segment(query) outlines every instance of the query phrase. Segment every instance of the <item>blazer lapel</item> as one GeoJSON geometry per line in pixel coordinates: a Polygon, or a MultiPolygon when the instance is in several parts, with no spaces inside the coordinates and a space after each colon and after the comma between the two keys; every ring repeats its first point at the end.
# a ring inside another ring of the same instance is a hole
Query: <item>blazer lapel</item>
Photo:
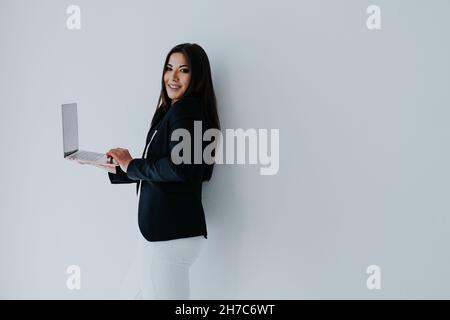
{"type": "MultiPolygon", "coordinates": [[[[172,105],[167,112],[164,112],[163,108],[158,109],[157,113],[154,118],[152,122],[152,124],[147,135],[145,147],[141,158],[144,158],[146,152],[148,156],[148,154],[150,147],[151,144],[155,138],[154,136],[158,130],[164,123],[168,118],[170,116],[170,112],[174,109],[172,105]],[[153,135],[153,139],[152,138],[153,135]]],[[[138,194],[139,189],[141,181],[142,180],[139,180],[136,185],[136,193],[138,194]]]]}
{"type": "MultiPolygon", "coordinates": [[[[146,139],[146,141],[144,149],[141,158],[146,158],[145,156],[146,152],[148,154],[150,146],[154,139],[158,129],[167,118],[168,117],[164,117],[169,113],[170,109],[166,112],[164,112],[163,108],[160,108],[155,115],[148,133],[146,139]]],[[[136,185],[136,194],[138,194],[141,181],[142,180],[139,180],[136,185]]]]}

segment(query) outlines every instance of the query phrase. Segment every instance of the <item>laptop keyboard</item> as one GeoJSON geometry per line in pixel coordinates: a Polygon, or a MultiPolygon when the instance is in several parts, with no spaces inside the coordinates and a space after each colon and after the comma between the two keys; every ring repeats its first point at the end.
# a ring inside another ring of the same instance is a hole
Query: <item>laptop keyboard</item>
{"type": "Polygon", "coordinates": [[[100,153],[91,152],[87,151],[78,151],[73,157],[73,159],[86,160],[91,161],[95,161],[100,159],[105,156],[104,154],[100,153]]]}

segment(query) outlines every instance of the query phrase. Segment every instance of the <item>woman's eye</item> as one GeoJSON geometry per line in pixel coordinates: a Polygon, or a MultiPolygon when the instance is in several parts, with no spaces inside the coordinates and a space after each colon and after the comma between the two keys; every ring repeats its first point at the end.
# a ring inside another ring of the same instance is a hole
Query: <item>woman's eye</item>
{"type": "Polygon", "coordinates": [[[189,72],[189,69],[181,69],[182,72],[187,73],[189,72]]]}
{"type": "Polygon", "coordinates": [[[166,67],[167,72],[168,70],[172,70],[171,69],[170,67],[166,67]]]}

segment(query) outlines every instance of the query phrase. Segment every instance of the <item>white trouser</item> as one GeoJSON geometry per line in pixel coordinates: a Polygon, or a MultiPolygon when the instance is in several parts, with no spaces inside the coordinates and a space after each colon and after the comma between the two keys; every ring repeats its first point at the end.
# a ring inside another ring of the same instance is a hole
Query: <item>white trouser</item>
{"type": "MultiPolygon", "coordinates": [[[[190,267],[197,259],[206,240],[203,235],[199,236],[169,240],[151,242],[146,240],[137,227],[138,241],[136,256],[130,267],[122,284],[121,289],[121,298],[126,299],[135,299],[139,298],[148,299],[190,299],[190,290],[189,271],[190,267]]],[[[140,188],[139,191],[136,204],[139,208],[139,202],[140,188]]],[[[136,227],[138,222],[136,217],[136,227]]]]}
{"type": "Polygon", "coordinates": [[[190,299],[190,284],[189,269],[199,256],[205,240],[204,236],[199,236],[169,240],[150,242],[141,236],[140,246],[139,250],[140,254],[140,263],[141,267],[140,274],[140,286],[143,299],[190,299]]]}
{"type": "Polygon", "coordinates": [[[191,265],[195,262],[199,255],[206,240],[203,235],[199,236],[163,241],[148,242],[139,232],[139,238],[137,247],[136,256],[128,271],[121,288],[121,298],[126,299],[176,299],[185,300],[190,299],[190,291],[189,270],[191,265]]]}

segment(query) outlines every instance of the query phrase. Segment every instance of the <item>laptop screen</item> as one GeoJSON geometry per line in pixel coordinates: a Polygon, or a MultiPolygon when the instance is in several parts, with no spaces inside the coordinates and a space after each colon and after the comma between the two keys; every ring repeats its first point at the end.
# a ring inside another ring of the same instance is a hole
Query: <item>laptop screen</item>
{"type": "Polygon", "coordinates": [[[63,137],[63,141],[64,157],[78,150],[79,145],[78,136],[78,131],[77,108],[77,103],[72,103],[68,104],[62,104],[62,119],[63,137]]]}

